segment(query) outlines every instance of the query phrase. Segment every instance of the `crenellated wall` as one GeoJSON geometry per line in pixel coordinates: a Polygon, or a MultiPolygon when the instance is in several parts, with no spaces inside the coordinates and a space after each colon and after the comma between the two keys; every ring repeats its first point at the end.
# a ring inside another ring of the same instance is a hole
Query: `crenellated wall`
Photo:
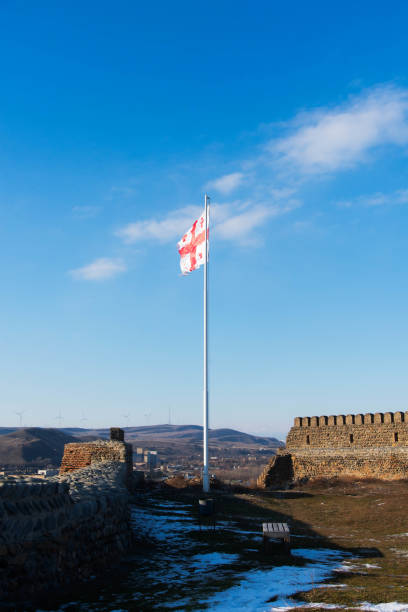
{"type": "Polygon", "coordinates": [[[258,487],[280,486],[284,483],[315,478],[329,478],[347,476],[360,478],[403,479],[408,478],[408,412],[356,414],[306,417],[297,417],[287,436],[286,449],[279,452],[270,462],[258,479],[258,487]]]}
{"type": "Polygon", "coordinates": [[[296,417],[287,437],[286,446],[288,450],[304,448],[360,448],[408,446],[408,412],[388,412],[384,413],[367,414],[305,417],[296,417]]]}

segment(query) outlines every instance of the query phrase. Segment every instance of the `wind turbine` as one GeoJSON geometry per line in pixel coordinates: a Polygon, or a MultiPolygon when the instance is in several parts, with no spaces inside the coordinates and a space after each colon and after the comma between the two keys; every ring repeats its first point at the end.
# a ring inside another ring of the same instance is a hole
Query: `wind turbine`
{"type": "Polygon", "coordinates": [[[80,419],[81,424],[82,422],[82,427],[84,427],[84,423],[89,420],[87,418],[85,415],[83,409],[82,411],[82,417],[80,419]]]}
{"type": "Polygon", "coordinates": [[[127,426],[129,426],[129,420],[130,414],[128,413],[122,415],[125,420],[127,426]]]}
{"type": "Polygon", "coordinates": [[[151,412],[147,413],[143,416],[145,416],[147,421],[147,425],[151,424],[150,423],[151,412]]]}
{"type": "Polygon", "coordinates": [[[18,426],[22,427],[23,423],[22,422],[22,418],[23,414],[27,411],[25,410],[23,411],[15,411],[15,414],[19,416],[20,425],[18,426]]]}
{"type": "Polygon", "coordinates": [[[55,417],[55,421],[56,419],[58,423],[60,428],[61,428],[61,423],[62,425],[63,418],[61,414],[61,410],[59,410],[59,412],[57,416],[55,417]]]}

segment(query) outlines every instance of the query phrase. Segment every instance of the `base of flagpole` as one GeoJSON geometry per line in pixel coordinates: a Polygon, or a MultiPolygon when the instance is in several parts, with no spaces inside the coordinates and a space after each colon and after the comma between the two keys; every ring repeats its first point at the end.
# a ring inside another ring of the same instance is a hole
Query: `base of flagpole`
{"type": "Polygon", "coordinates": [[[210,484],[208,471],[204,471],[203,474],[203,492],[208,493],[210,490],[210,484]]]}

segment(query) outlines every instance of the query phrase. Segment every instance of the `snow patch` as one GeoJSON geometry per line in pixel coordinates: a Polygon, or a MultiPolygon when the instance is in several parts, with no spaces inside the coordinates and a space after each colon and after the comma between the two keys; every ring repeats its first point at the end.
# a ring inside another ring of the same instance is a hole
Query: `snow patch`
{"type": "Polygon", "coordinates": [[[360,605],[359,609],[364,610],[376,612],[408,612],[408,604],[404,603],[393,602],[377,604],[372,604],[364,602],[360,605]]]}
{"type": "Polygon", "coordinates": [[[313,550],[303,549],[292,550],[293,555],[308,559],[313,562],[302,567],[287,566],[275,567],[269,570],[258,570],[250,571],[243,575],[240,583],[206,600],[199,601],[202,604],[207,605],[210,610],[225,612],[235,609],[238,601],[241,609],[247,612],[267,612],[277,610],[288,610],[299,607],[300,603],[292,604],[286,600],[300,590],[311,590],[315,585],[330,577],[335,566],[345,555],[341,552],[328,549],[313,550]],[[279,598],[273,605],[265,603],[277,597],[279,598]]]}
{"type": "Polygon", "coordinates": [[[191,568],[197,570],[197,569],[202,571],[208,568],[215,566],[229,564],[233,563],[239,559],[239,555],[235,554],[222,553],[216,552],[206,553],[196,555],[192,557],[189,564],[191,568]]]}

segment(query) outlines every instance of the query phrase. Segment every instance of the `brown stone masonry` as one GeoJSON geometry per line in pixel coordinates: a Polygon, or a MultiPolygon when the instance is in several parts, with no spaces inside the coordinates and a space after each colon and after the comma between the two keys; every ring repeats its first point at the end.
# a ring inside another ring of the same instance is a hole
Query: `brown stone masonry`
{"type": "Polygon", "coordinates": [[[361,478],[400,479],[408,478],[408,412],[382,413],[369,414],[303,417],[297,417],[287,437],[285,450],[279,452],[270,462],[258,479],[258,487],[281,486],[285,483],[314,478],[328,478],[346,476],[361,478]]]}
{"type": "Polygon", "coordinates": [[[287,450],[305,448],[360,448],[408,446],[408,413],[398,412],[394,413],[389,412],[385,413],[310,417],[297,417],[287,437],[286,446],[287,450]]]}
{"type": "Polygon", "coordinates": [[[82,580],[86,580],[97,572],[115,567],[127,553],[133,542],[129,502],[130,498],[126,483],[126,465],[121,462],[110,462],[106,461],[44,481],[23,477],[0,477],[0,608],[7,610],[36,610],[44,606],[34,604],[37,596],[47,599],[49,595],[82,580]]]}
{"type": "Polygon", "coordinates": [[[126,463],[128,479],[131,480],[133,469],[133,452],[131,444],[124,443],[124,433],[122,429],[116,428],[111,428],[111,441],[98,440],[86,443],[74,443],[66,444],[64,448],[64,453],[60,468],[60,474],[62,474],[83,468],[100,461],[114,461],[126,463]]]}

